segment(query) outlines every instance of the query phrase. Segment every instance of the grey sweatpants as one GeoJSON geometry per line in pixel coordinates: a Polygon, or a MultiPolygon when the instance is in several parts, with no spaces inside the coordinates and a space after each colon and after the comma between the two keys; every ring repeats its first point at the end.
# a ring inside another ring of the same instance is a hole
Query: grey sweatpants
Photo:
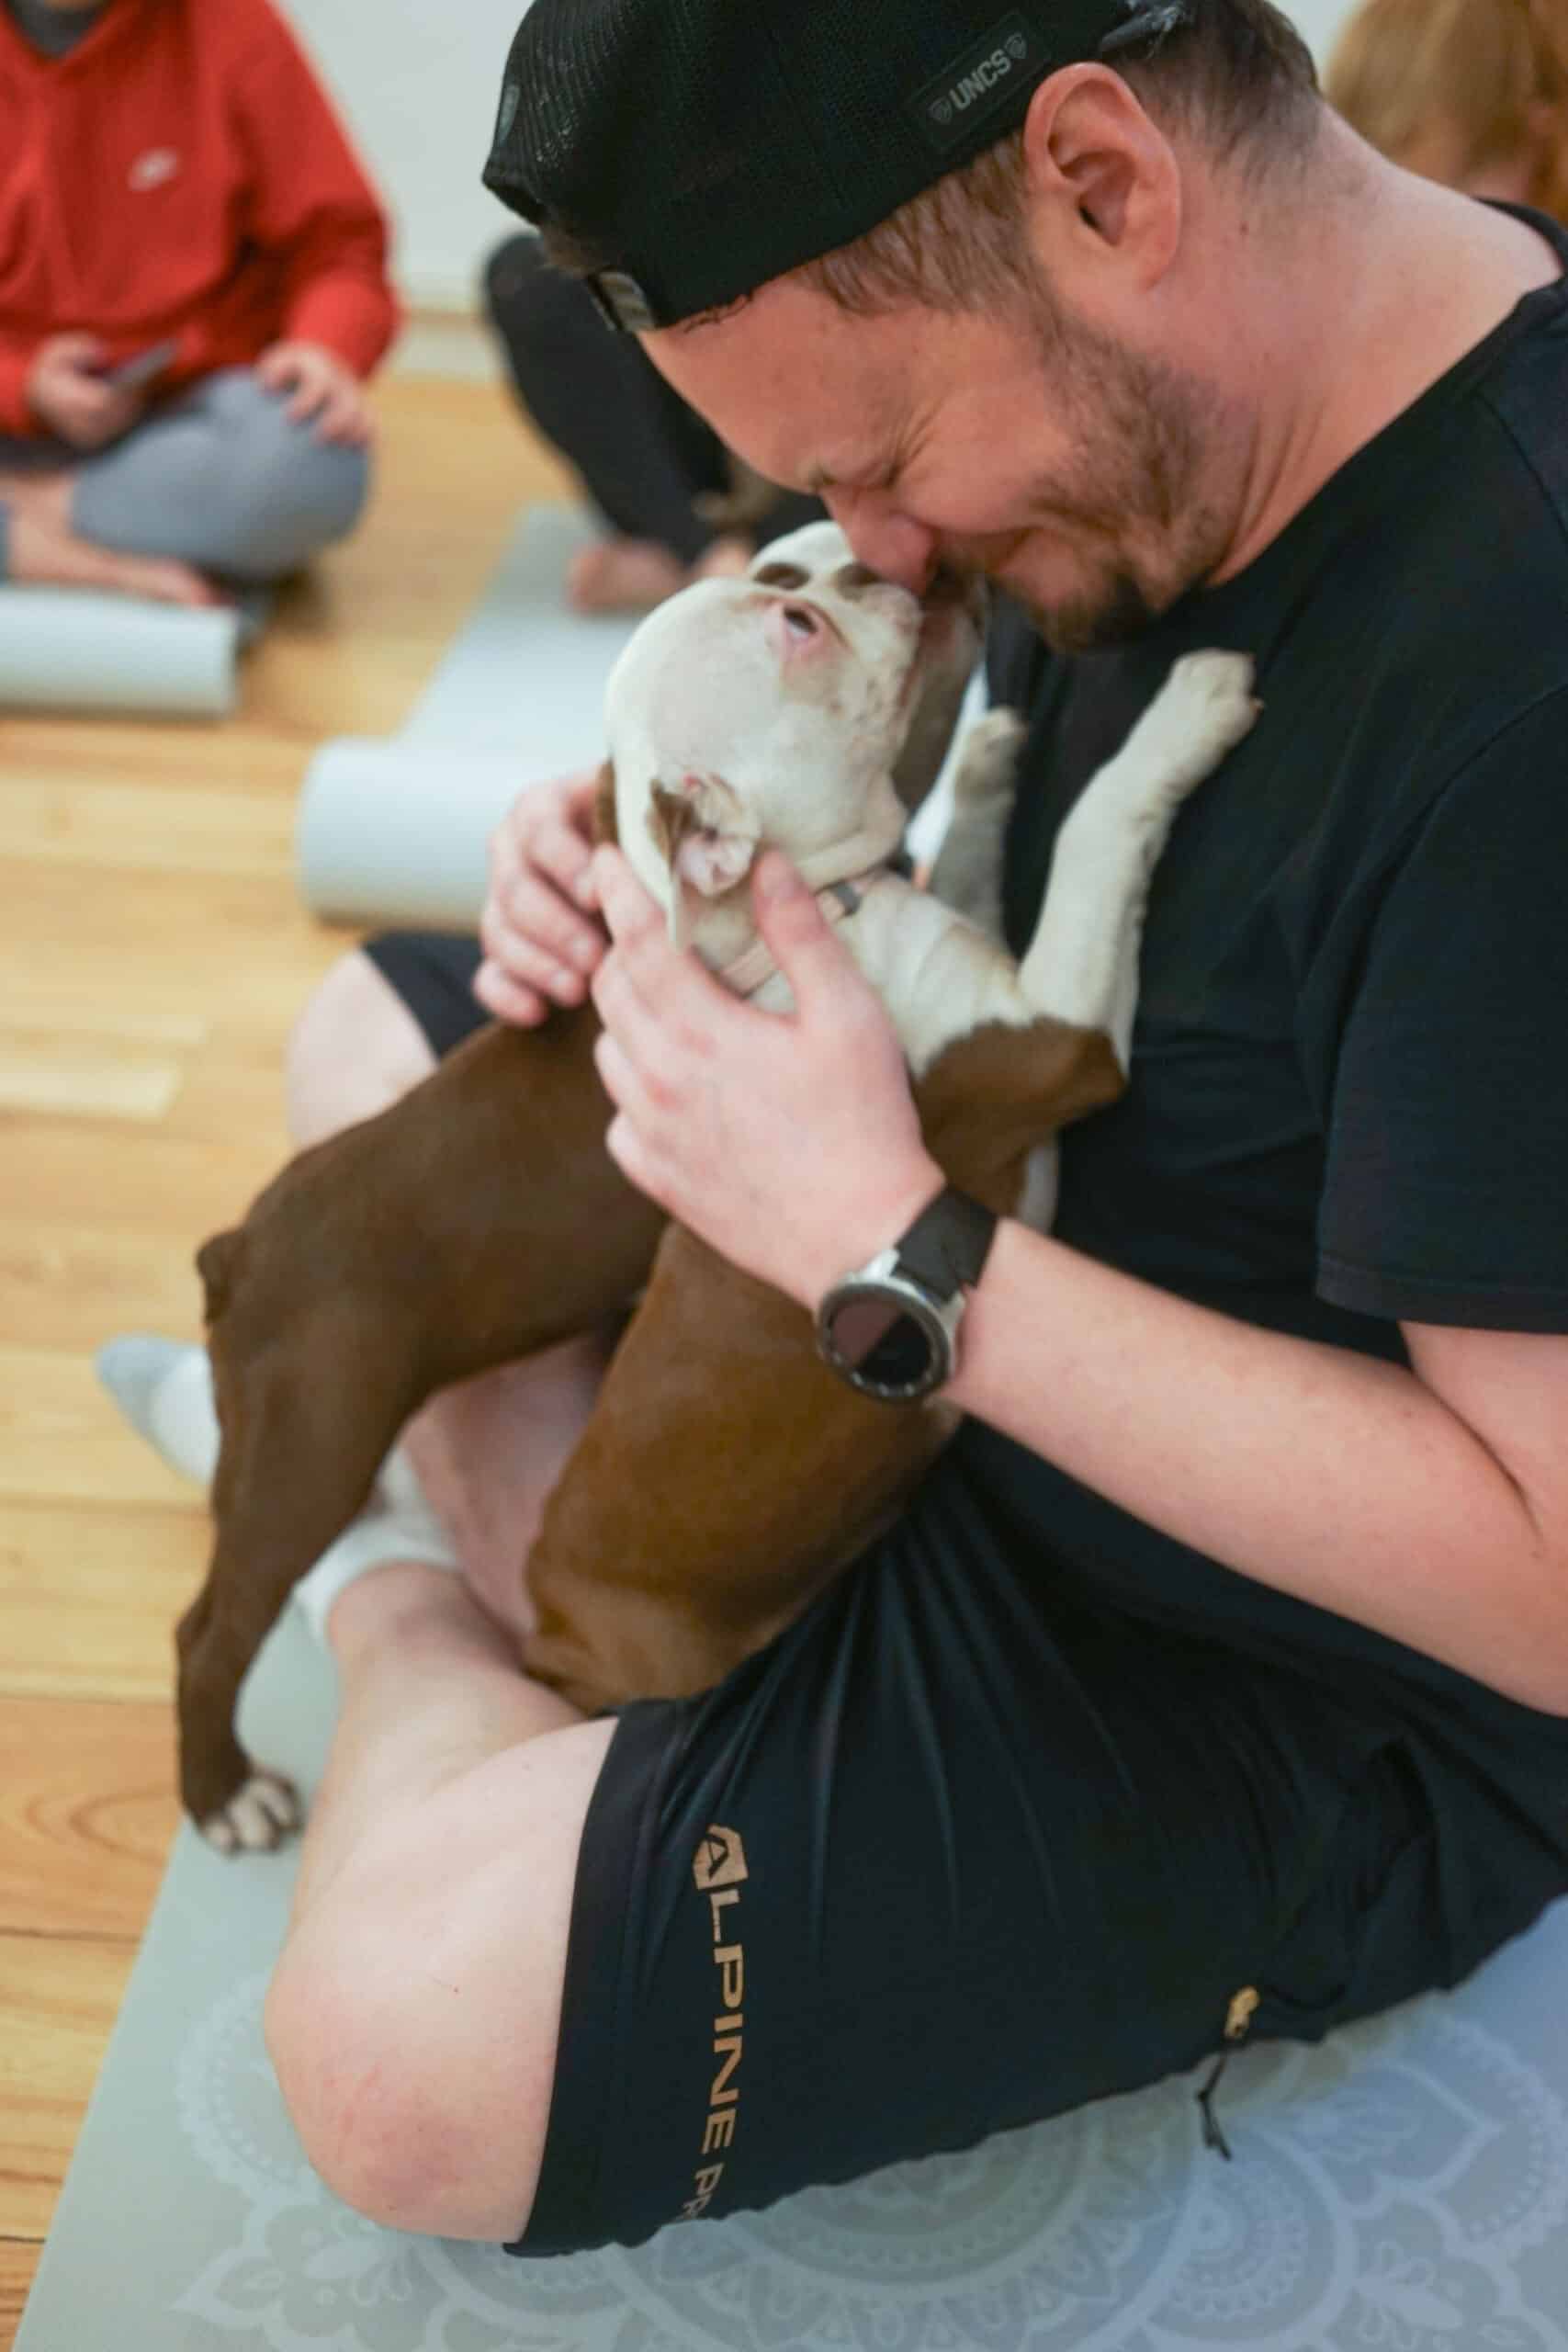
{"type": "MultiPolygon", "coordinates": [[[[319,441],[309,425],[289,422],[284,400],[265,390],[248,369],[237,368],[210,376],[100,453],[85,457],[59,444],[0,438],[0,469],[77,468],[72,518],[75,531],[99,546],[120,552],[176,559],[221,578],[240,582],[267,582],[293,571],[352,530],[369,489],[368,452],[319,441]]],[[[5,514],[0,501],[0,579],[5,576],[5,514]]]]}

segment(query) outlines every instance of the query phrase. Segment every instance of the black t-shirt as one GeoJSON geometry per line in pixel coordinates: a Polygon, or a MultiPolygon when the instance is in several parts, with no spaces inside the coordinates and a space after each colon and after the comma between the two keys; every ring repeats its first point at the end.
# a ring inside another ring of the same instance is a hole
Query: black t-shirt
{"type": "MultiPolygon", "coordinates": [[[[1398,1318],[1524,1331],[1568,1332],[1568,283],[1527,297],[1504,324],[1342,468],[1242,575],[1182,600],[1136,645],[1064,662],[1011,616],[992,632],[992,694],[1032,715],[1006,867],[1010,944],[1021,951],[1037,915],[1055,831],[1090,774],[1117,748],[1180,653],[1209,645],[1251,652],[1264,708],[1253,732],[1183,808],[1153,882],[1130,1086],[1123,1099],[1065,1137],[1056,1234],[1079,1250],[1248,1322],[1404,1362],[1398,1318]]],[[[1555,1740],[1568,1732],[1382,1636],[1272,1590],[1170,1540],[997,1433],[971,1423],[959,1441],[964,1481],[1012,1539],[1116,1609],[1376,1688],[1448,1723],[1555,1740]]],[[[1527,214],[1551,240],[1568,269],[1568,238],[1527,214]]]]}

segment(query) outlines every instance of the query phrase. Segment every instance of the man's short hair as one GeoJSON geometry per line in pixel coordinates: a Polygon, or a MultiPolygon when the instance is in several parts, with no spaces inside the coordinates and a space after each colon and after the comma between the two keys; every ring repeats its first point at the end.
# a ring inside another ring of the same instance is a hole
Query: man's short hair
{"type": "MultiPolygon", "coordinates": [[[[1021,129],[1010,133],[961,170],[940,179],[861,238],[801,266],[800,276],[852,315],[874,315],[908,304],[959,312],[987,302],[1007,303],[1027,289],[1037,318],[1044,289],[1023,284],[1024,167],[1021,129]]],[[[1259,171],[1298,156],[1309,142],[1318,119],[1318,84],[1313,56],[1294,27],[1269,0],[1205,0],[1205,5],[1165,39],[1117,62],[1128,83],[1157,119],[1179,123],[1219,157],[1259,171]]]]}

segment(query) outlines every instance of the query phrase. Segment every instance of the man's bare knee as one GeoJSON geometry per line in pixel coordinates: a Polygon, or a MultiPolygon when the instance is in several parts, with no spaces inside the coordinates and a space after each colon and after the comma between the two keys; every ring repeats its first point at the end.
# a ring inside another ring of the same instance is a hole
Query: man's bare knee
{"type": "MultiPolygon", "coordinates": [[[[468,2097],[463,2071],[441,2066],[442,2041],[433,2031],[429,2002],[409,1987],[397,1994],[376,1984],[372,1954],[346,1947],[334,1958],[292,1947],[279,1963],[265,2002],[265,2038],[286,2106],[309,2161],[329,2188],[351,2209],[385,2228],[502,2244],[517,2236],[525,2225],[543,2154],[549,2098],[512,2109],[502,2141],[486,2140],[483,2105],[468,2097]]],[[[498,2017],[492,2023],[498,2058],[514,2021],[498,2017]]],[[[428,1987],[454,2004],[463,1996],[460,1983],[428,1987]]],[[[400,1924],[388,1918],[381,1932],[396,1939],[400,1924]]]]}
{"type": "Polygon", "coordinates": [[[569,1927],[583,1819],[614,1727],[600,1723],[574,1724],[501,1752],[422,1801],[408,1823],[383,1824],[295,1922],[268,1993],[265,2032],[284,2099],[310,2161],[336,2195],[373,2222],[409,2232],[504,2244],[524,2232],[538,2182],[552,2095],[569,1927]]]}
{"type": "Polygon", "coordinates": [[[286,1068],[286,1109],[291,1138],[302,1148],[380,1112],[423,1080],[434,1067],[434,1057],[418,1023],[370,958],[356,949],[334,965],[310,998],[296,1023],[288,1043],[286,1068]]]}

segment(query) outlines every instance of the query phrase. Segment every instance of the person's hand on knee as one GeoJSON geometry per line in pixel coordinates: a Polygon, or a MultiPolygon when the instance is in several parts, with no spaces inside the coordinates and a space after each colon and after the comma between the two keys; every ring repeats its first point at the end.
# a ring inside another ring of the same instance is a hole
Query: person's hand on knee
{"type": "Polygon", "coordinates": [[[271,345],[255,363],[255,377],[267,390],[286,400],[288,417],[296,424],[310,424],[318,440],[351,447],[367,447],[373,435],[373,417],[361,382],[345,362],[326,347],[305,341],[283,341],[271,345]]]}
{"type": "Polygon", "coordinates": [[[585,1001],[589,979],[604,955],[606,943],[591,868],[592,809],[600,783],[597,770],[535,785],[523,793],[490,839],[490,887],[479,931],[485,956],[474,982],[475,995],[491,1014],[519,1026],[537,1025],[554,1005],[573,1006],[585,1001]]]}

